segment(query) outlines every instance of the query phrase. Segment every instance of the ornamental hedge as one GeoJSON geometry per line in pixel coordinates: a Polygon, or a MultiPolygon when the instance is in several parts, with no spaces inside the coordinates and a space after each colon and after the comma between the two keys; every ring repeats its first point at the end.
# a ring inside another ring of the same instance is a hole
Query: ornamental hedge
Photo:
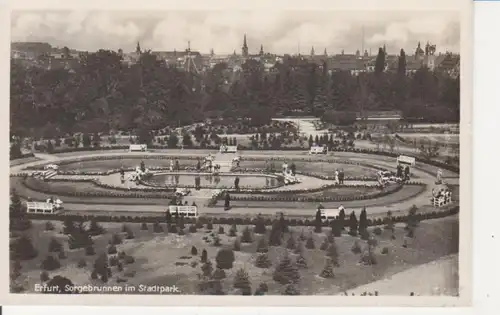
{"type": "MultiPolygon", "coordinates": [[[[82,221],[89,221],[94,220],[100,222],[137,223],[161,223],[165,222],[165,218],[164,213],[160,213],[156,216],[116,216],[92,214],[86,215],[78,215],[62,213],[56,214],[35,214],[30,213],[26,215],[33,220],[47,220],[64,221],[71,217],[75,222],[82,221]]],[[[195,223],[205,224],[209,223],[223,225],[255,225],[258,221],[258,217],[248,218],[229,217],[227,216],[215,217],[203,216],[198,218],[184,217],[184,224],[197,224],[195,223]]],[[[438,211],[427,212],[423,213],[417,213],[412,217],[418,221],[442,218],[447,216],[454,215],[459,213],[459,204],[452,207],[438,211]]],[[[285,219],[288,226],[317,226],[314,217],[314,210],[311,214],[311,220],[307,219],[285,219]]],[[[384,218],[367,218],[367,224],[371,227],[385,225],[384,218]]],[[[397,223],[405,223],[408,219],[408,215],[392,216],[392,222],[397,223]]],[[[262,217],[263,221],[266,226],[271,226],[277,219],[266,218],[262,217]]],[[[326,219],[321,225],[325,227],[330,226],[333,220],[328,221],[326,219]]],[[[343,225],[348,226],[349,220],[349,216],[347,216],[343,225]]]]}

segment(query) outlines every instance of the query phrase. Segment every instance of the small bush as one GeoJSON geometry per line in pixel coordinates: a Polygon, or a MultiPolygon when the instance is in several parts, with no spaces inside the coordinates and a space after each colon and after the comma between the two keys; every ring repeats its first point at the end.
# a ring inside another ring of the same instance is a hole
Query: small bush
{"type": "Polygon", "coordinates": [[[231,269],[235,260],[235,258],[233,250],[229,249],[220,249],[216,256],[216,262],[217,268],[226,269],[231,269]]]}
{"type": "MultiPolygon", "coordinates": [[[[168,228],[168,232],[174,233],[178,233],[178,229],[176,225],[170,225],[168,228]]],[[[163,232],[163,228],[159,225],[158,224],[159,228],[159,232],[153,232],[155,233],[159,233],[163,232]]]]}
{"type": "Polygon", "coordinates": [[[133,264],[135,261],[134,257],[129,255],[127,255],[126,257],[125,255],[124,262],[126,264],[133,264]]]}
{"type": "Polygon", "coordinates": [[[209,230],[213,230],[213,224],[211,221],[206,224],[206,229],[209,230]]]}
{"type": "Polygon", "coordinates": [[[164,231],[163,227],[157,222],[156,221],[153,225],[153,233],[163,233],[164,231]]]}
{"type": "Polygon", "coordinates": [[[82,258],[78,261],[77,266],[79,268],[83,268],[87,266],[87,265],[86,261],[82,258]]]}
{"type": "Polygon", "coordinates": [[[235,239],[233,246],[233,250],[236,251],[240,251],[241,249],[241,243],[238,237],[237,239],[235,239]]]}
{"type": "Polygon", "coordinates": [[[191,255],[196,256],[198,255],[198,251],[196,247],[194,246],[192,246],[191,251],[191,255]]]}
{"type": "Polygon", "coordinates": [[[299,268],[304,269],[308,268],[308,266],[307,261],[302,253],[299,255],[296,260],[296,264],[299,268]]]}
{"type": "Polygon", "coordinates": [[[85,254],[86,256],[90,256],[95,255],[95,250],[93,246],[89,245],[90,246],[85,247],[85,254]]]}
{"type": "Polygon", "coordinates": [[[213,272],[212,278],[216,280],[221,280],[225,278],[226,278],[226,274],[224,270],[219,268],[215,268],[217,269],[213,272]]]}
{"type": "Polygon", "coordinates": [[[115,256],[111,256],[109,259],[109,266],[114,267],[115,265],[116,267],[119,261],[117,257],[115,256]]]}
{"type": "Polygon", "coordinates": [[[118,234],[114,233],[110,242],[111,245],[118,245],[123,243],[122,237],[118,234]]]}
{"type": "Polygon", "coordinates": [[[361,253],[361,248],[359,242],[356,240],[353,245],[351,249],[351,250],[354,254],[358,254],[361,253]]]}
{"type": "Polygon", "coordinates": [[[248,226],[247,226],[242,233],[241,240],[241,242],[246,243],[252,243],[253,241],[252,233],[251,232],[248,226]]]}
{"type": "Polygon", "coordinates": [[[52,222],[50,221],[46,221],[45,226],[45,231],[52,231],[54,230],[54,226],[52,222]]]}
{"type": "Polygon", "coordinates": [[[315,249],[315,244],[312,234],[311,234],[307,240],[305,245],[307,249],[315,249]]]}
{"type": "Polygon", "coordinates": [[[51,252],[60,252],[62,249],[62,245],[57,239],[53,238],[51,238],[51,240],[49,244],[49,248],[48,251],[51,252]]]}
{"type": "Polygon", "coordinates": [[[259,253],[267,253],[269,250],[268,244],[265,237],[261,237],[257,246],[257,247],[256,251],[259,253]]]}
{"type": "Polygon", "coordinates": [[[146,231],[148,230],[148,226],[146,222],[143,222],[141,225],[141,230],[146,231]]]}
{"type": "Polygon", "coordinates": [[[233,224],[230,229],[229,234],[230,237],[236,237],[237,235],[237,228],[235,224],[233,224]]]}
{"type": "Polygon", "coordinates": [[[287,246],[286,244],[287,249],[291,250],[295,250],[296,248],[296,244],[297,246],[295,239],[293,235],[290,235],[290,236],[287,241],[287,246]]]}
{"type": "Polygon", "coordinates": [[[324,269],[321,271],[320,276],[324,278],[333,278],[334,276],[333,267],[333,263],[331,259],[327,259],[324,269]]]}
{"type": "Polygon", "coordinates": [[[320,246],[320,250],[324,250],[323,251],[327,250],[330,244],[327,238],[326,237],[320,246]]]}
{"type": "Polygon", "coordinates": [[[190,225],[189,228],[189,233],[196,233],[197,231],[197,227],[194,225],[190,225]]]}
{"type": "Polygon", "coordinates": [[[58,257],[58,259],[62,260],[67,258],[67,256],[64,250],[62,248],[59,252],[58,257]]]}
{"type": "Polygon", "coordinates": [[[49,271],[52,271],[57,269],[61,267],[60,263],[58,259],[50,255],[49,255],[42,261],[41,265],[41,269],[49,271]]]}
{"type": "Polygon", "coordinates": [[[389,251],[388,247],[383,247],[381,251],[382,254],[388,254],[389,252],[389,251]]]}
{"type": "Polygon", "coordinates": [[[376,227],[373,231],[374,234],[378,236],[380,236],[382,233],[382,229],[380,227],[376,227]]]}
{"type": "Polygon", "coordinates": [[[258,255],[255,261],[255,266],[259,268],[270,268],[272,265],[272,263],[269,258],[266,252],[258,255]]]}
{"type": "Polygon", "coordinates": [[[372,251],[368,251],[362,255],[360,262],[366,265],[375,265],[377,262],[374,255],[372,251]]]}
{"type": "Polygon", "coordinates": [[[186,234],[184,230],[184,229],[179,228],[177,234],[180,236],[184,236],[186,234]]]}
{"type": "Polygon", "coordinates": [[[206,263],[208,260],[207,255],[208,257],[206,249],[203,249],[201,256],[201,261],[202,263],[206,263]]]}
{"type": "Polygon", "coordinates": [[[125,238],[129,240],[132,239],[136,238],[135,237],[135,236],[132,230],[130,228],[126,233],[126,234],[125,238]]]}

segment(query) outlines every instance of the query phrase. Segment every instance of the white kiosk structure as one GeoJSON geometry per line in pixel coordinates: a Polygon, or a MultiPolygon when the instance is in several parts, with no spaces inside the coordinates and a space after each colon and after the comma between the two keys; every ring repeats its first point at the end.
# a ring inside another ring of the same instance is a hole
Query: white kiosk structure
{"type": "Polygon", "coordinates": [[[327,154],[328,152],[328,147],[325,145],[321,146],[314,144],[310,147],[309,154],[327,154]]]}
{"type": "Polygon", "coordinates": [[[341,205],[336,209],[335,208],[331,209],[327,209],[323,208],[318,210],[320,210],[321,218],[323,221],[328,220],[332,220],[336,219],[339,215],[341,210],[344,210],[345,212],[345,208],[341,205]]]}
{"type": "Polygon", "coordinates": [[[397,163],[401,165],[406,166],[414,167],[415,165],[415,159],[416,158],[403,155],[400,155],[397,159],[397,163]]]}
{"type": "Polygon", "coordinates": [[[27,213],[49,214],[53,214],[63,209],[63,203],[60,199],[56,199],[52,203],[50,198],[43,202],[28,202],[26,203],[27,209],[27,213]]]}
{"type": "Polygon", "coordinates": [[[129,152],[146,152],[148,149],[147,145],[145,144],[131,144],[129,148],[129,152]]]}

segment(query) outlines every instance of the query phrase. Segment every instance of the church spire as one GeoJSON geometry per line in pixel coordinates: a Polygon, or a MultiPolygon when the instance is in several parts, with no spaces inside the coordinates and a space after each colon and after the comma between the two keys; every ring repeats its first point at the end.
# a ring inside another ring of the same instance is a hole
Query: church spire
{"type": "Polygon", "coordinates": [[[137,54],[141,54],[142,51],[141,50],[140,44],[138,40],[136,48],[136,52],[137,54]]]}
{"type": "Polygon", "coordinates": [[[263,45],[261,43],[259,55],[261,56],[264,55],[263,45]]]}
{"type": "Polygon", "coordinates": [[[242,53],[243,57],[247,57],[248,55],[248,50],[246,34],[244,34],[244,37],[242,49],[242,53]]]}
{"type": "Polygon", "coordinates": [[[315,54],[314,46],[312,46],[310,55],[312,56],[316,55],[315,54]]]}
{"type": "Polygon", "coordinates": [[[324,50],[324,56],[327,57],[328,56],[326,47],[324,50]]]}

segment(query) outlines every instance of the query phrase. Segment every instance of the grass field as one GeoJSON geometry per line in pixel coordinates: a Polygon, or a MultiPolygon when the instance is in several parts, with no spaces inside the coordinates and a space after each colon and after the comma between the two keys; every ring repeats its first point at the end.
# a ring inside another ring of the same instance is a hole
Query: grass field
{"type": "MultiPolygon", "coordinates": [[[[335,239],[339,260],[339,266],[334,268],[334,278],[325,279],[319,276],[325,264],[325,251],[318,249],[329,229],[325,228],[321,234],[312,234],[310,228],[291,227],[292,234],[286,233],[281,247],[270,247],[268,255],[273,265],[268,268],[256,268],[255,263],[257,242],[263,236],[253,235],[254,243],[241,245],[241,251],[236,251],[233,268],[224,271],[226,276],[222,281],[225,293],[240,294],[234,290],[233,285],[236,271],[242,267],[248,274],[253,292],[261,283],[267,283],[269,290],[268,295],[281,294],[284,287],[273,280],[273,272],[280,257],[287,251],[293,262],[297,256],[293,251],[285,248],[290,236],[297,240],[302,230],[305,236],[312,235],[316,249],[305,249],[303,254],[308,267],[300,270],[300,279],[298,289],[302,295],[334,295],[385,278],[418,265],[427,263],[458,251],[458,216],[421,222],[415,232],[415,238],[409,240],[407,248],[402,247],[405,233],[402,226],[396,225],[395,240],[391,239],[390,232],[383,230],[381,235],[374,236],[378,244],[374,249],[375,265],[360,264],[361,254],[355,254],[350,250],[357,239],[364,253],[367,247],[366,243],[358,238],[345,235],[335,239]]],[[[135,262],[123,265],[123,272],[114,267],[108,285],[124,286],[153,285],[177,285],[183,294],[198,294],[198,276],[201,272],[200,255],[203,249],[207,250],[209,260],[215,265],[215,256],[220,248],[231,248],[235,238],[227,236],[230,226],[223,226],[225,234],[220,234],[221,247],[217,247],[204,241],[203,237],[209,235],[206,226],[195,233],[189,233],[184,236],[163,233],[153,234],[151,224],[147,231],[141,230],[139,224],[127,224],[135,235],[135,239],[127,240],[117,246],[118,251],[123,251],[134,258],[135,262]],[[197,247],[198,255],[191,255],[191,246],[197,247]]],[[[28,292],[34,292],[34,285],[40,283],[40,263],[48,254],[48,244],[53,237],[65,245],[66,258],[60,260],[61,267],[49,273],[50,277],[60,275],[68,278],[76,285],[92,284],[101,285],[102,281],[90,279],[93,263],[99,253],[106,252],[108,242],[114,233],[120,234],[121,224],[102,224],[108,230],[105,235],[94,237],[94,247],[97,255],[86,257],[83,250],[69,250],[66,242],[68,237],[60,233],[61,225],[55,222],[55,231],[44,231],[44,222],[39,221],[26,233],[31,237],[39,255],[31,260],[22,262],[21,275],[18,280],[28,292]],[[76,264],[83,259],[87,266],[80,268],[76,264]]],[[[240,237],[244,227],[239,225],[237,233],[240,237]]],[[[409,295],[410,292],[398,292],[402,295],[409,295]]],[[[219,226],[214,226],[214,231],[218,231],[219,226]]],[[[456,281],[449,285],[458,285],[456,281]]]]}
{"type": "MultiPolygon", "coordinates": [[[[345,176],[351,177],[366,176],[376,176],[377,170],[372,168],[361,166],[345,164],[336,163],[318,162],[306,162],[296,161],[292,163],[296,164],[296,171],[321,175],[333,175],[336,170],[344,169],[345,176]]],[[[240,168],[259,168],[266,169],[266,161],[245,161],[243,157],[243,159],[240,163],[240,168]]],[[[283,162],[274,161],[275,169],[280,170],[283,162]]],[[[288,162],[290,167],[291,163],[292,162],[288,162]]]]}
{"type": "MultiPolygon", "coordinates": [[[[60,171],[71,171],[94,172],[107,171],[112,169],[127,168],[134,168],[140,165],[141,161],[144,161],[146,168],[159,167],[170,167],[170,159],[132,159],[126,159],[97,160],[77,162],[69,164],[60,165],[60,171]]],[[[196,160],[185,160],[179,159],[179,164],[181,167],[186,166],[195,166],[197,162],[196,160]]]]}

